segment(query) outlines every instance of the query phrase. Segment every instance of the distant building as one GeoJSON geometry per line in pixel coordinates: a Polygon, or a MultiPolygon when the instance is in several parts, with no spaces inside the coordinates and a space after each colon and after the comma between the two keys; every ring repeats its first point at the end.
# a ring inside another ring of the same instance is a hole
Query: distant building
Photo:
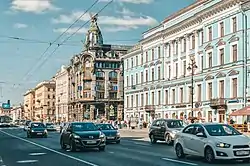
{"type": "Polygon", "coordinates": [[[21,106],[15,106],[11,109],[10,114],[10,116],[14,122],[14,120],[19,120],[24,119],[24,106],[20,105],[21,106]]]}
{"type": "Polygon", "coordinates": [[[33,119],[46,122],[47,121],[54,121],[56,120],[55,107],[55,91],[56,85],[55,81],[44,81],[40,83],[34,88],[35,94],[35,105],[33,119]]]}
{"type": "Polygon", "coordinates": [[[121,56],[127,53],[127,50],[132,47],[126,46],[119,46],[104,44],[102,34],[100,29],[97,23],[97,16],[93,16],[91,22],[90,27],[86,36],[85,44],[84,49],[80,54],[76,55],[71,59],[70,64],[68,68],[69,76],[69,119],[70,121],[74,120],[81,121],[84,119],[88,119],[92,120],[97,118],[116,119],[122,119],[123,109],[123,80],[122,61],[121,56]]]}
{"type": "Polygon", "coordinates": [[[24,119],[29,119],[33,120],[34,116],[35,102],[35,90],[31,89],[27,91],[24,95],[24,119]]]}
{"type": "Polygon", "coordinates": [[[54,79],[56,83],[56,90],[55,94],[56,100],[55,98],[56,114],[56,121],[68,121],[68,108],[69,90],[68,92],[69,86],[69,77],[67,67],[63,66],[62,66],[60,70],[60,71],[57,72],[54,78],[54,79]]]}

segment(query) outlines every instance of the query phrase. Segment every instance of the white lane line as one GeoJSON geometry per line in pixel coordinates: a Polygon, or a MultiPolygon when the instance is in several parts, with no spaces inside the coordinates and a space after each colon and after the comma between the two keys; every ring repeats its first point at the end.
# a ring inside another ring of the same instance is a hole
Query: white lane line
{"type": "Polygon", "coordinates": [[[47,153],[31,153],[28,155],[32,156],[36,156],[45,155],[47,153]]]}
{"type": "Polygon", "coordinates": [[[1,132],[7,135],[12,137],[23,141],[31,144],[36,146],[47,150],[55,153],[68,158],[72,159],[85,164],[91,166],[100,166],[93,163],[77,158],[63,153],[52,149],[39,144],[33,142],[19,137],[8,133],[4,131],[0,131],[1,132]]]}
{"type": "Polygon", "coordinates": [[[162,158],[162,160],[173,162],[187,165],[196,166],[199,164],[188,162],[182,161],[169,158],[162,158]]]}
{"type": "Polygon", "coordinates": [[[114,152],[110,152],[108,153],[114,154],[114,152]]]}
{"type": "Polygon", "coordinates": [[[39,161],[37,160],[20,160],[22,161],[18,161],[15,163],[21,163],[19,164],[28,163],[35,163],[39,161]]]}

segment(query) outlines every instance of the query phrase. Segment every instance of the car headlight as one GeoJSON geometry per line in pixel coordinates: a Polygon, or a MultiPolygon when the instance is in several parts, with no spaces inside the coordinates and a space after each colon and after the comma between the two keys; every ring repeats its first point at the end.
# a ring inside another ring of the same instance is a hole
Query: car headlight
{"type": "Polygon", "coordinates": [[[80,139],[80,136],[79,135],[75,135],[74,133],[73,137],[76,139],[80,139]]]}
{"type": "Polygon", "coordinates": [[[47,133],[47,129],[45,129],[44,132],[47,133]]]}
{"type": "Polygon", "coordinates": [[[115,134],[118,136],[120,136],[120,133],[118,132],[115,134]]]}
{"type": "Polygon", "coordinates": [[[226,143],[218,143],[217,142],[216,147],[223,148],[230,148],[231,145],[226,143]]]}
{"type": "Polygon", "coordinates": [[[31,132],[34,132],[34,130],[31,130],[31,132]]]}
{"type": "Polygon", "coordinates": [[[99,137],[99,138],[103,139],[101,138],[105,138],[105,136],[102,132],[99,137]]]}

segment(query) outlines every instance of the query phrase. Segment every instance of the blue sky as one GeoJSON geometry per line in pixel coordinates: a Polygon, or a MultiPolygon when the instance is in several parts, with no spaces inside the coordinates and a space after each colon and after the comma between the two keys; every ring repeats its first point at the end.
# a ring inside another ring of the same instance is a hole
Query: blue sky
{"type": "MultiPolygon", "coordinates": [[[[76,34],[69,39],[64,45],[60,46],[54,54],[49,55],[58,45],[52,45],[45,55],[41,58],[42,54],[49,45],[49,43],[53,41],[79,17],[84,12],[96,1],[94,0],[0,0],[0,19],[1,23],[0,28],[0,86],[2,90],[0,88],[0,103],[10,99],[13,104],[17,104],[22,102],[24,92],[28,89],[34,87],[39,81],[50,79],[63,64],[67,64],[72,55],[79,53],[82,49],[82,45],[81,40],[85,40],[85,33],[88,28],[88,24],[84,27],[76,34]],[[22,38],[26,40],[15,40],[7,38],[9,36],[22,38]]],[[[137,42],[141,38],[141,34],[148,29],[156,25],[169,15],[194,2],[196,0],[114,0],[114,2],[106,8],[103,12],[99,14],[99,19],[100,27],[102,31],[105,43],[114,44],[122,44],[131,45],[137,42]]],[[[88,13],[68,31],[68,33],[60,38],[56,43],[60,43],[80,26],[90,19],[90,14],[88,13]]],[[[100,0],[90,11],[90,13],[97,13],[103,6],[107,4],[109,0],[100,0]]]]}

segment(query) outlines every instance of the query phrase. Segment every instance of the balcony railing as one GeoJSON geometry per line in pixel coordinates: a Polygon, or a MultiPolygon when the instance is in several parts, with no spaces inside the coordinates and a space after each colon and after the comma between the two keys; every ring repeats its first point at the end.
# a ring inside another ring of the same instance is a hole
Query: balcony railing
{"type": "Polygon", "coordinates": [[[153,105],[146,105],[145,108],[146,111],[151,111],[155,110],[155,106],[153,105]]]}
{"type": "Polygon", "coordinates": [[[226,104],[226,102],[224,98],[214,98],[216,99],[211,99],[210,102],[210,107],[212,107],[225,106],[226,104]]]}

